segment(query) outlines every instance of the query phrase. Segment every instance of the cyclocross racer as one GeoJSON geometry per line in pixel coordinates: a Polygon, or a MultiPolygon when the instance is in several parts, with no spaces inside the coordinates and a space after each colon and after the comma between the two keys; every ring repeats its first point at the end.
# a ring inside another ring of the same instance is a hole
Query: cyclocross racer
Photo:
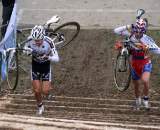
{"type": "MultiPolygon", "coordinates": [[[[144,106],[148,111],[149,107],[149,102],[148,104],[149,96],[148,98],[149,90],[149,83],[150,75],[152,68],[152,66],[150,58],[148,54],[148,50],[149,48],[147,45],[147,43],[152,45],[151,40],[149,40],[147,35],[146,34],[148,23],[147,19],[145,19],[139,18],[141,19],[137,19],[136,24],[128,25],[119,27],[115,29],[114,30],[114,31],[116,34],[129,37],[133,44],[131,44],[132,47],[130,51],[131,55],[131,62],[130,60],[131,68],[131,72],[133,83],[135,89],[136,105],[136,109],[139,109],[141,105],[141,96],[139,88],[140,86],[139,80],[141,80],[144,86],[143,93],[143,104],[144,106]]],[[[114,46],[120,47],[120,45],[116,45],[114,46]]]]}
{"type": "Polygon", "coordinates": [[[37,103],[38,109],[37,114],[41,115],[42,114],[44,110],[44,106],[42,100],[42,94],[46,95],[47,97],[49,94],[50,89],[51,91],[51,67],[50,62],[58,62],[59,60],[58,52],[57,51],[55,47],[54,43],[50,37],[45,36],[45,32],[44,27],[40,25],[36,25],[31,31],[31,33],[29,37],[28,38],[32,40],[27,43],[26,42],[24,49],[31,48],[32,50],[32,66],[31,73],[32,83],[33,89],[37,103]]]}

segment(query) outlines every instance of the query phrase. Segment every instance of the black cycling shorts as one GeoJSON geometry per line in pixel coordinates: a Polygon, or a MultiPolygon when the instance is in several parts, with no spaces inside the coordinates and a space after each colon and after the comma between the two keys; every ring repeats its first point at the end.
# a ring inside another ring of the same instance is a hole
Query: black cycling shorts
{"type": "Polygon", "coordinates": [[[51,81],[51,72],[50,61],[48,61],[41,63],[37,62],[33,60],[32,61],[32,69],[31,74],[32,80],[38,80],[47,81],[51,81]]]}

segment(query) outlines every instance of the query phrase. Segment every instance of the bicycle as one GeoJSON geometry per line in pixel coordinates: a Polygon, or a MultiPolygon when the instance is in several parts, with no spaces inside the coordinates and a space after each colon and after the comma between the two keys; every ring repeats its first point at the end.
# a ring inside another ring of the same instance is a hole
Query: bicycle
{"type": "MultiPolygon", "coordinates": [[[[122,92],[128,89],[128,88],[130,84],[131,78],[131,73],[129,60],[130,54],[129,55],[130,44],[132,44],[129,38],[125,39],[127,40],[121,41],[122,47],[117,56],[116,59],[114,67],[114,82],[115,86],[118,90],[122,92]]],[[[140,19],[145,12],[146,11],[142,9],[138,9],[136,13],[136,19],[140,19]]]]}
{"type": "Polygon", "coordinates": [[[115,86],[119,91],[123,91],[127,90],[130,84],[131,79],[131,75],[130,60],[130,51],[129,51],[131,47],[131,45],[130,47],[131,42],[128,38],[127,40],[121,41],[122,47],[119,51],[117,56],[116,59],[114,67],[114,80],[115,86]]]}
{"type": "MultiPolygon", "coordinates": [[[[131,74],[130,57],[130,49],[132,46],[133,45],[134,47],[134,43],[131,42],[129,38],[127,38],[127,39],[121,42],[122,46],[122,47],[119,51],[115,61],[114,68],[114,84],[116,85],[114,85],[118,90],[122,92],[128,89],[130,84],[131,78],[131,74]]],[[[147,42],[143,44],[146,44],[148,46],[149,52],[157,54],[160,54],[160,49],[156,44],[154,40],[150,37],[146,35],[145,38],[147,42]]],[[[137,10],[137,17],[135,18],[140,19],[141,17],[145,12],[143,9],[138,9],[140,10],[137,10]]],[[[148,27],[148,22],[147,25],[148,27]]]]}
{"type": "MultiPolygon", "coordinates": [[[[55,43],[56,49],[61,49],[63,48],[74,40],[78,35],[80,31],[80,24],[77,22],[73,21],[64,23],[54,28],[54,25],[52,26],[53,23],[56,24],[60,21],[61,18],[57,15],[55,15],[44,24],[43,24],[45,31],[46,35],[53,39],[53,40],[55,43]],[[63,40],[63,42],[59,42],[62,38],[63,40]],[[54,38],[57,37],[59,38],[54,38]],[[69,29],[69,33],[68,31],[69,29]]],[[[22,38],[23,37],[27,37],[24,35],[26,32],[30,32],[32,28],[25,28],[23,29],[19,29],[18,31],[22,38]]]]}
{"type": "MultiPolygon", "coordinates": [[[[25,43],[31,40],[31,39],[24,40],[18,39],[19,40],[17,43],[16,48],[10,48],[6,50],[2,53],[2,57],[3,61],[1,67],[2,69],[3,67],[3,71],[1,71],[1,77],[3,77],[3,81],[5,79],[7,79],[7,83],[10,90],[15,90],[17,86],[18,82],[19,73],[19,69],[20,67],[23,71],[24,69],[19,64],[21,60],[18,60],[20,55],[22,51],[32,51],[30,50],[26,50],[23,48],[25,43]]],[[[55,42],[55,46],[57,49],[61,49],[63,48],[74,40],[78,35],[80,30],[80,26],[78,22],[68,22],[56,27],[57,28],[50,28],[52,27],[51,25],[59,22],[60,21],[60,17],[56,15],[55,15],[44,24],[43,25],[45,29],[46,35],[53,39],[54,44],[55,42]],[[72,31],[68,32],[67,31],[68,29],[72,31]],[[70,35],[67,35],[68,34],[70,35]]],[[[23,36],[23,37],[27,36],[24,34],[31,31],[31,28],[26,28],[28,29],[21,29],[17,30],[17,34],[21,37],[23,36]]],[[[2,83],[3,82],[0,82],[0,86],[2,83]]]]}

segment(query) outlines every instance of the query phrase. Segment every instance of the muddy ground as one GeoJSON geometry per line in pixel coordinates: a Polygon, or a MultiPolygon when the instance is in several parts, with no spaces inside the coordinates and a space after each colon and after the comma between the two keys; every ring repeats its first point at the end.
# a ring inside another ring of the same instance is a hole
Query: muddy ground
{"type": "MultiPolygon", "coordinates": [[[[60,63],[54,65],[54,70],[55,92],[56,95],[77,96],[87,97],[106,98],[110,97],[111,98],[117,98],[130,99],[134,98],[134,93],[131,85],[127,91],[122,93],[117,91],[114,86],[113,77],[113,60],[116,56],[117,52],[113,49],[113,45],[116,39],[120,39],[113,34],[112,30],[81,30],[81,31],[77,39],[63,50],[59,52],[61,59],[60,63]]],[[[150,96],[151,100],[159,100],[160,96],[159,81],[160,83],[159,76],[160,72],[158,56],[153,56],[153,71],[151,76],[150,89],[150,96]]],[[[158,37],[159,33],[158,31],[152,31],[147,34],[152,36],[157,42],[159,41],[158,37]]]]}
{"type": "MultiPolygon", "coordinates": [[[[113,48],[113,44],[118,37],[113,34],[112,30],[98,29],[91,29],[87,30],[83,28],[80,33],[76,39],[62,50],[59,50],[60,62],[52,64],[52,84],[54,87],[54,92],[53,90],[54,95],[63,96],[84,97],[107,98],[113,98],[134,99],[134,92],[131,85],[129,89],[124,92],[120,92],[114,87],[113,76],[113,60],[116,56],[116,52],[113,48]]],[[[150,99],[159,101],[160,97],[160,77],[159,79],[160,72],[158,56],[153,56],[153,71],[151,76],[150,89],[150,99]]],[[[30,92],[31,90],[30,74],[29,71],[30,66],[28,61],[20,59],[22,61],[24,61],[22,66],[28,66],[26,67],[27,72],[20,71],[19,76],[19,83],[16,92],[24,93],[30,92]]],[[[157,43],[159,40],[159,31],[150,31],[148,34],[152,36],[157,43]]]]}

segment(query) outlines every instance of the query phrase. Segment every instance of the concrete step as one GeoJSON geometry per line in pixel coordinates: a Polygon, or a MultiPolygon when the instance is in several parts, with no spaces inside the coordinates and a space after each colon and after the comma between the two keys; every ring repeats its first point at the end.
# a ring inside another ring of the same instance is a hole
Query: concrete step
{"type": "MultiPolygon", "coordinates": [[[[135,115],[137,116],[132,115],[118,114],[105,114],[105,115],[94,113],[95,114],[83,112],[73,112],[63,111],[59,111],[53,110],[55,111],[45,111],[43,115],[43,117],[48,118],[52,118],[69,119],[79,120],[88,121],[95,121],[104,122],[121,123],[129,124],[146,125],[159,125],[160,121],[160,120],[159,116],[153,116],[151,117],[146,115],[141,118],[140,117],[142,116],[135,115]]],[[[16,109],[11,108],[6,111],[5,109],[0,109],[0,110],[5,112],[6,113],[11,114],[24,115],[28,116],[29,115],[35,117],[36,115],[36,111],[31,109],[18,109],[18,113],[16,109]],[[25,114],[24,112],[25,110],[25,114]]]]}
{"type": "MultiPolygon", "coordinates": [[[[155,130],[159,127],[160,121],[159,102],[155,101],[151,101],[151,110],[147,111],[143,109],[139,111],[133,110],[133,105],[134,100],[116,99],[104,99],[90,98],[72,97],[68,97],[56,96],[51,100],[44,100],[45,110],[44,114],[43,112],[43,117],[48,118],[68,119],[71,120],[93,121],[98,122],[106,122],[111,123],[130,124],[139,125],[139,129],[141,125],[145,125],[156,126],[155,130]]],[[[0,103],[3,105],[0,105],[0,112],[10,114],[16,115],[20,115],[36,117],[36,108],[37,110],[36,102],[33,95],[12,94],[8,94],[10,95],[0,97],[0,103]]],[[[130,128],[132,127],[127,127],[130,128]]]]}
{"type": "MultiPolygon", "coordinates": [[[[54,99],[54,101],[72,102],[86,103],[99,104],[110,104],[115,105],[113,104],[120,105],[126,105],[133,104],[134,102],[134,100],[119,99],[113,98],[115,99],[108,98],[110,99],[94,98],[90,98],[74,97],[69,97],[63,96],[65,97],[61,96],[55,96],[54,99]]],[[[9,94],[8,97],[14,98],[31,100],[35,100],[35,97],[33,95],[29,95],[15,94],[9,94]]],[[[153,106],[160,106],[160,102],[156,101],[150,101],[151,105],[151,106],[155,107],[153,106]]]]}
{"type": "Polygon", "coordinates": [[[12,124],[12,126],[16,123],[17,125],[15,126],[19,126],[20,123],[22,127],[24,124],[24,130],[26,130],[26,126],[33,129],[34,128],[30,125],[35,126],[34,129],[36,128],[36,130],[42,130],[37,126],[43,126],[45,129],[48,128],[47,130],[57,130],[59,127],[63,129],[64,130],[66,130],[66,128],[70,129],[83,130],[102,130],[106,129],[113,130],[138,130],[150,130],[150,129],[154,130],[158,130],[160,128],[156,125],[139,125],[131,124],[115,123],[107,122],[89,121],[82,120],[66,119],[51,118],[41,117],[35,117],[28,115],[29,116],[19,115],[13,115],[1,113],[0,123],[2,123],[6,125],[10,124],[10,127],[12,124]],[[49,128],[52,127],[52,129],[49,128]],[[64,126],[63,128],[61,127],[64,126]]]}

